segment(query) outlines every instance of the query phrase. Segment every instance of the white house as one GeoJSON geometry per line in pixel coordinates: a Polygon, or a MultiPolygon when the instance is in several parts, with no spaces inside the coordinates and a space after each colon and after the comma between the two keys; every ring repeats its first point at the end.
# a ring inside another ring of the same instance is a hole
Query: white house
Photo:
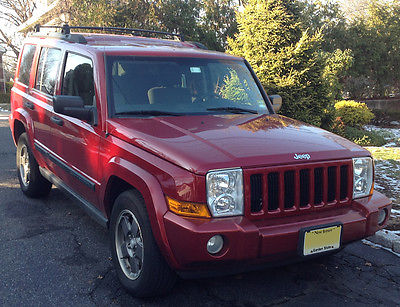
{"type": "Polygon", "coordinates": [[[64,14],[61,14],[59,10],[63,3],[63,0],[38,0],[35,11],[33,13],[32,17],[18,27],[17,31],[22,32],[28,32],[33,30],[33,28],[36,24],[47,25],[58,25],[64,21],[65,23],[65,18],[64,14]]]}

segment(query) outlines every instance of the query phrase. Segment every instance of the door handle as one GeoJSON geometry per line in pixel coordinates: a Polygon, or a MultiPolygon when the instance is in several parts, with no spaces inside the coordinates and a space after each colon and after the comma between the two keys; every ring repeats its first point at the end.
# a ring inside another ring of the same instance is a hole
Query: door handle
{"type": "Polygon", "coordinates": [[[28,101],[24,101],[23,105],[25,105],[23,106],[31,110],[34,110],[34,105],[33,103],[28,101]]]}
{"type": "Polygon", "coordinates": [[[51,119],[52,122],[60,126],[63,126],[64,122],[63,120],[55,116],[52,116],[51,119]]]}

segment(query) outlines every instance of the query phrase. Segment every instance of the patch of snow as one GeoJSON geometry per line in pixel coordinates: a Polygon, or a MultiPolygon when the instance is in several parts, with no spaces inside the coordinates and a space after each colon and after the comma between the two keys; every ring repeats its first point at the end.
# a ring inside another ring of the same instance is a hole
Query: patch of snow
{"type": "Polygon", "coordinates": [[[389,123],[392,125],[400,125],[400,122],[396,121],[393,121],[389,123]]]}
{"type": "MultiPolygon", "coordinates": [[[[372,125],[367,125],[363,127],[365,130],[377,133],[383,136],[384,139],[390,143],[385,145],[383,146],[385,147],[397,147],[400,142],[400,128],[385,128],[379,127],[372,125]]],[[[399,125],[400,125],[400,122],[395,122],[399,125]]]]}
{"type": "Polygon", "coordinates": [[[389,142],[391,143],[388,143],[382,146],[385,147],[396,147],[397,145],[397,144],[393,142],[389,142]]]}
{"type": "Polygon", "coordinates": [[[376,180],[377,184],[375,185],[376,189],[381,191],[385,193],[386,188],[389,187],[391,191],[394,198],[400,198],[400,188],[398,175],[400,172],[400,164],[394,164],[390,161],[386,160],[375,160],[376,173],[376,180]]]}
{"type": "Polygon", "coordinates": [[[392,207],[391,214],[396,216],[399,215],[400,215],[400,210],[396,209],[393,209],[392,207]]]}
{"type": "Polygon", "coordinates": [[[368,245],[375,248],[380,248],[390,252],[395,255],[399,257],[400,257],[400,254],[395,252],[391,249],[383,246],[379,244],[374,243],[365,239],[363,239],[362,242],[363,243],[366,245],[368,245]]]}

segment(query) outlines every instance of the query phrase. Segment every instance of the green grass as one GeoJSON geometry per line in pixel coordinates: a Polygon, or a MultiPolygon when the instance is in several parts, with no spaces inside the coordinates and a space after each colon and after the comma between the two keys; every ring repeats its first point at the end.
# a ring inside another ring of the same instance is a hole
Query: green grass
{"type": "Polygon", "coordinates": [[[381,160],[400,160],[400,148],[398,147],[365,147],[366,149],[370,151],[374,159],[381,160]]]}

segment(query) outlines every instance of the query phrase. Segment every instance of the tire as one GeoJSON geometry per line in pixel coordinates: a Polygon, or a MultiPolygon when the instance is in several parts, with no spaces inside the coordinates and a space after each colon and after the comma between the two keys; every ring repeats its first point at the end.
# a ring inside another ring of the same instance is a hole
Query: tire
{"type": "Polygon", "coordinates": [[[19,181],[22,192],[27,196],[31,198],[39,198],[47,196],[50,193],[52,185],[50,182],[41,175],[38,164],[32,153],[32,152],[29,146],[27,135],[26,133],[22,133],[18,140],[16,157],[17,171],[19,181]]]}
{"type": "Polygon", "coordinates": [[[170,268],[161,254],[154,238],[146,208],[143,199],[139,193],[133,190],[129,190],[120,194],[115,201],[112,211],[110,221],[111,253],[118,277],[123,286],[133,295],[137,297],[146,297],[163,295],[169,292],[174,286],[176,279],[176,273],[170,268]]]}

